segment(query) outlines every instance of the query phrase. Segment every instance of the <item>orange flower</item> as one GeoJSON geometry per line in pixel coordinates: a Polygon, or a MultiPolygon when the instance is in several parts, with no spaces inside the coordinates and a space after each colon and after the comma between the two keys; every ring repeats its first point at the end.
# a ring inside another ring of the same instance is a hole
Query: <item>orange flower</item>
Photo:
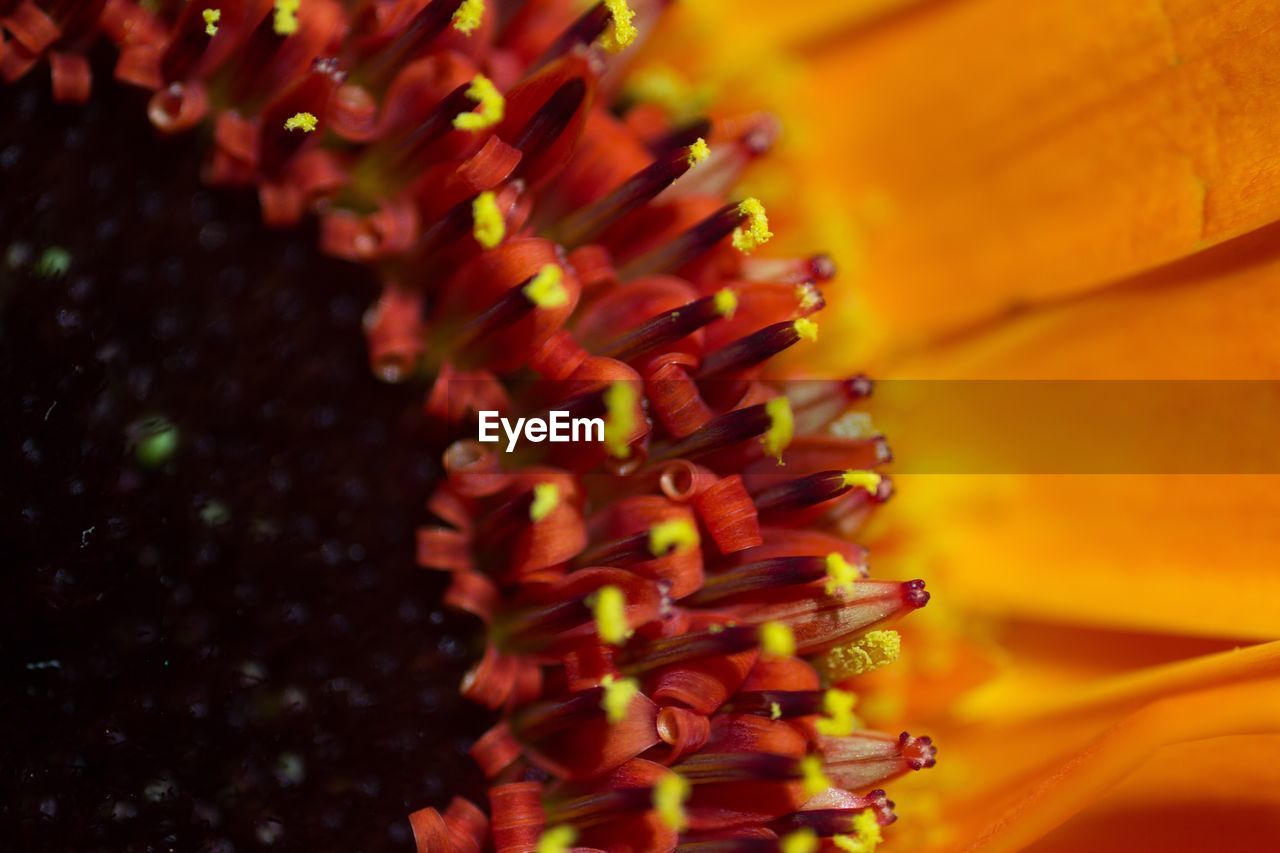
{"type": "MultiPolygon", "coordinates": [[[[1279,365],[1276,227],[1280,206],[1276,83],[1280,14],[1268,4],[1238,0],[1114,3],[1073,0],[891,0],[803,5],[749,3],[703,14],[736,25],[731,43],[748,54],[764,45],[784,55],[791,95],[775,102],[786,123],[815,129],[791,139],[789,179],[802,208],[776,213],[805,220],[833,251],[846,283],[826,338],[847,343],[825,350],[832,368],[873,365],[890,378],[944,380],[1275,379],[1279,365]]],[[[877,726],[907,717],[928,720],[948,761],[898,786],[901,838],[910,849],[1270,849],[1280,833],[1280,642],[1280,541],[1280,478],[1266,475],[904,475],[871,549],[885,569],[886,549],[895,549],[896,571],[929,577],[936,601],[904,633],[903,661],[874,675],[886,693],[862,711],[877,726]]],[[[875,414],[902,459],[934,435],[886,401],[875,414]]],[[[1275,419],[1247,425],[1270,445],[1275,419]]]]}

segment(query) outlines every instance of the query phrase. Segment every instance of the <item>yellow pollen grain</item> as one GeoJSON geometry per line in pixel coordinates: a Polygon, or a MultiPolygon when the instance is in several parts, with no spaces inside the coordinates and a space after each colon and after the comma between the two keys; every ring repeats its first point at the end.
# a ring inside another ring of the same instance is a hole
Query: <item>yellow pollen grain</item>
{"type": "Polygon", "coordinates": [[[873,497],[877,494],[883,480],[883,476],[873,471],[865,470],[851,470],[844,471],[842,479],[844,485],[850,488],[860,487],[873,497]]]}
{"type": "Polygon", "coordinates": [[[493,248],[501,242],[505,235],[505,221],[499,208],[495,192],[485,191],[476,196],[472,203],[473,225],[473,235],[478,244],[487,249],[493,248]]]}
{"type": "Polygon", "coordinates": [[[819,840],[815,831],[809,827],[803,827],[781,838],[778,845],[780,853],[816,853],[819,849],[819,840]]]}
{"type": "Polygon", "coordinates": [[[460,113],[453,120],[453,126],[459,130],[474,131],[485,129],[501,122],[505,113],[505,99],[490,79],[481,74],[476,74],[465,94],[478,105],[473,111],[460,113]]]}
{"type": "Polygon", "coordinates": [[[820,757],[816,755],[807,755],[800,761],[800,768],[802,773],[805,795],[811,797],[823,792],[831,787],[831,783],[824,771],[822,762],[820,757]]]}
{"type": "Polygon", "coordinates": [[[626,0],[604,0],[604,4],[610,15],[611,23],[600,39],[601,46],[611,53],[619,52],[632,43],[635,39],[638,33],[634,23],[635,13],[629,6],[626,0]]]}
{"type": "Polygon", "coordinates": [[[696,527],[688,518],[678,517],[653,525],[649,530],[649,550],[656,557],[663,556],[673,551],[678,553],[695,549],[700,546],[700,538],[696,527]]]}
{"type": "Polygon", "coordinates": [[[601,706],[605,712],[607,721],[612,724],[620,723],[625,720],[633,700],[640,692],[638,680],[631,678],[616,678],[610,674],[601,679],[601,685],[604,689],[601,706]]]}
{"type": "Polygon", "coordinates": [[[284,128],[289,131],[300,130],[306,133],[314,132],[317,128],[318,124],[318,120],[316,116],[309,112],[299,112],[285,121],[284,128]]]}
{"type": "Polygon", "coordinates": [[[825,691],[823,705],[824,716],[817,720],[816,729],[820,734],[828,736],[848,736],[861,724],[853,711],[858,697],[853,693],[833,688],[825,691]]]}
{"type": "Polygon", "coordinates": [[[539,837],[536,848],[536,853],[569,853],[577,837],[576,831],[570,825],[559,825],[546,829],[539,837]]]}
{"type": "Polygon", "coordinates": [[[773,235],[769,228],[767,215],[763,205],[757,198],[749,197],[739,204],[738,213],[747,220],[732,232],[732,246],[747,255],[771,239],[773,235]]]}
{"type": "Polygon", "coordinates": [[[464,0],[452,17],[451,22],[453,28],[469,37],[482,23],[485,10],[485,0],[464,0]]]}
{"type": "Polygon", "coordinates": [[[706,160],[710,155],[710,148],[704,138],[699,137],[688,147],[686,161],[691,169],[706,160]]]}
{"type": "Polygon", "coordinates": [[[901,654],[901,637],[895,630],[875,630],[846,645],[833,647],[819,660],[819,667],[830,681],[838,681],[852,676],[864,674],[895,662],[901,654]]]}
{"type": "Polygon", "coordinates": [[[794,321],[793,327],[797,335],[801,339],[816,343],[818,339],[818,325],[815,321],[805,318],[799,318],[794,321]]]}
{"type": "Polygon", "coordinates": [[[776,657],[788,657],[794,655],[796,650],[796,643],[794,635],[790,628],[785,623],[778,621],[767,621],[760,626],[759,631],[760,646],[764,654],[776,657]]]}
{"type": "Polygon", "coordinates": [[[522,292],[529,301],[539,308],[544,309],[552,309],[561,307],[568,303],[569,295],[563,284],[563,272],[557,264],[547,264],[522,288],[522,292]]]}
{"type": "Polygon", "coordinates": [[[770,704],[770,719],[777,720],[782,717],[782,710],[780,705],[777,701],[770,704]]]}
{"type": "Polygon", "coordinates": [[[213,37],[218,31],[218,23],[221,17],[221,10],[214,8],[207,8],[202,11],[202,17],[205,23],[205,31],[208,36],[213,37]]]}
{"type": "Polygon", "coordinates": [[[612,645],[622,645],[633,633],[626,619],[626,599],[621,589],[611,584],[599,589],[588,599],[588,603],[593,612],[597,631],[602,641],[612,645]]]}
{"type": "Polygon", "coordinates": [[[837,835],[832,837],[832,841],[838,849],[847,853],[874,853],[883,839],[880,827],[873,810],[867,809],[855,816],[852,822],[853,835],[837,835]]]}
{"type": "Polygon", "coordinates": [[[714,306],[717,313],[726,319],[732,319],[738,307],[739,301],[736,292],[729,288],[723,288],[714,294],[714,306]]]}
{"type": "Polygon", "coordinates": [[[606,413],[604,433],[604,443],[607,451],[611,456],[621,459],[630,455],[629,442],[637,427],[636,413],[637,391],[631,382],[618,381],[612,383],[604,394],[606,413]]]}
{"type": "Polygon", "coordinates": [[[821,303],[822,299],[821,294],[817,287],[812,282],[808,282],[796,285],[795,293],[799,309],[805,312],[811,312],[817,308],[821,303]]]}
{"type": "Polygon", "coordinates": [[[784,396],[780,396],[771,399],[765,403],[765,412],[770,421],[769,427],[761,438],[761,442],[767,455],[772,456],[781,466],[783,453],[792,441],[794,433],[794,417],[789,399],[784,396]]]}
{"type": "Polygon", "coordinates": [[[533,491],[533,499],[530,506],[529,513],[530,518],[534,523],[544,520],[559,504],[559,490],[555,483],[548,482],[535,484],[533,491]]]}
{"type": "Polygon", "coordinates": [[[840,554],[836,552],[832,552],[825,557],[827,579],[824,589],[828,596],[840,595],[847,596],[853,592],[855,583],[859,575],[858,570],[852,565],[840,554]]]}
{"type": "Polygon", "coordinates": [[[674,771],[658,779],[653,789],[653,806],[659,818],[664,825],[678,832],[688,827],[688,821],[684,805],[691,792],[691,785],[686,779],[674,771]]]}
{"type": "Polygon", "coordinates": [[[299,22],[297,17],[301,0],[275,0],[273,22],[273,29],[276,34],[282,36],[288,36],[296,33],[299,28],[299,22]]]}

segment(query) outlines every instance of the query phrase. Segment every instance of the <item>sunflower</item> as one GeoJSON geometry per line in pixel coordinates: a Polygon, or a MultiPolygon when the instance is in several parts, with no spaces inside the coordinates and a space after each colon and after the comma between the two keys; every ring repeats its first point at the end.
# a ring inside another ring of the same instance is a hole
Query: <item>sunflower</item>
{"type": "MultiPolygon", "coordinates": [[[[786,68],[789,96],[774,102],[787,124],[805,127],[782,169],[808,233],[825,233],[848,288],[828,325],[846,344],[824,350],[829,368],[872,365],[910,400],[944,385],[969,390],[990,382],[1114,380],[1127,392],[1152,393],[1142,381],[1274,380],[1280,363],[1275,350],[1276,106],[1269,92],[1277,73],[1275,11],[1258,2],[1110,3],[922,0],[918,2],[735,5],[691,15],[694,28],[734,21],[733,53],[773,50],[784,58],[757,66],[786,68]]],[[[1219,439],[1228,453],[1258,447],[1264,457],[1198,467],[1182,459],[1169,474],[1130,459],[1095,472],[899,473],[899,491],[870,538],[879,569],[928,575],[937,603],[905,629],[903,662],[876,675],[883,690],[865,716],[882,724],[905,715],[929,721],[948,758],[933,775],[903,781],[901,840],[911,849],[1270,849],[1277,835],[1280,661],[1276,518],[1280,487],[1269,458],[1275,410],[1255,421],[1243,406],[1219,439]]],[[[886,401],[874,414],[902,460],[948,440],[886,401]]],[[[1208,396],[1161,403],[1173,416],[1157,426],[1157,437],[1185,436],[1208,396]]]]}

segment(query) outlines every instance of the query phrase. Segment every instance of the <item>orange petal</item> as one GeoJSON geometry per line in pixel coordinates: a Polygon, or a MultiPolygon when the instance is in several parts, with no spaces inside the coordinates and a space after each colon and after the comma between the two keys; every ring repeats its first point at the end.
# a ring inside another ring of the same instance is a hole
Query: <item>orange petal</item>
{"type": "Polygon", "coordinates": [[[1182,0],[1160,3],[1081,4],[1075,0],[975,0],[927,4],[849,40],[827,42],[817,55],[808,113],[825,115],[814,178],[841,188],[845,213],[862,219],[862,252],[845,251],[845,267],[858,274],[875,333],[898,347],[913,345],[1019,306],[1088,291],[1270,223],[1280,216],[1280,170],[1274,142],[1280,104],[1272,95],[1280,52],[1280,9],[1241,0],[1182,0]]]}

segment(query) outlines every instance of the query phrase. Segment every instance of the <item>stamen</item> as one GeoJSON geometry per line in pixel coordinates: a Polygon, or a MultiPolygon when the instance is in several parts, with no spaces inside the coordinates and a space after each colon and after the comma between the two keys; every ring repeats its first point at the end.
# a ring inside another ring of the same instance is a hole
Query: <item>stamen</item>
{"type": "Polygon", "coordinates": [[[789,400],[784,395],[772,399],[765,403],[765,411],[770,419],[770,426],[760,440],[767,455],[776,459],[779,465],[783,465],[782,454],[791,443],[794,432],[794,419],[789,400]]]}
{"type": "Polygon", "coordinates": [[[607,674],[600,680],[604,691],[601,701],[601,707],[605,712],[607,722],[617,724],[625,720],[633,699],[640,691],[639,682],[632,678],[616,678],[611,674],[607,674]]]}
{"type": "Polygon", "coordinates": [[[819,756],[810,754],[801,759],[800,764],[804,786],[804,790],[807,796],[814,796],[825,791],[831,787],[831,783],[824,771],[822,760],[819,756]]]}
{"type": "Polygon", "coordinates": [[[289,131],[300,130],[306,133],[310,133],[316,130],[318,123],[317,117],[313,114],[309,112],[299,112],[285,121],[284,128],[289,131]]]}
{"type": "Polygon", "coordinates": [[[688,147],[686,161],[691,169],[707,159],[710,155],[710,149],[704,138],[700,137],[688,147]]]}
{"type": "Polygon", "coordinates": [[[782,714],[782,710],[780,704],[775,701],[770,703],[770,720],[777,720],[781,718],[782,714]]]}
{"type": "Polygon", "coordinates": [[[837,835],[832,837],[833,842],[839,850],[849,853],[873,853],[883,839],[880,827],[873,809],[866,809],[853,819],[854,835],[837,835]]]}
{"type": "Polygon", "coordinates": [[[626,0],[604,0],[603,4],[610,13],[611,25],[601,37],[600,42],[604,49],[612,53],[618,53],[634,41],[638,33],[633,22],[635,13],[629,6],[626,0]]]}
{"type": "Polygon", "coordinates": [[[649,529],[649,551],[656,557],[663,556],[673,551],[680,552],[692,550],[699,547],[700,541],[697,529],[688,518],[678,517],[657,524],[649,529]]]}
{"type": "Polygon", "coordinates": [[[796,691],[768,690],[743,692],[738,693],[721,707],[723,713],[765,715],[773,720],[813,715],[821,712],[824,706],[825,692],[816,690],[796,691]]]}
{"type": "Polygon", "coordinates": [[[779,853],[816,853],[819,849],[819,840],[815,831],[807,827],[803,827],[782,837],[779,842],[779,853]]]}
{"type": "Polygon", "coordinates": [[[601,354],[624,361],[629,361],[656,348],[681,339],[712,322],[726,316],[725,310],[736,310],[737,298],[731,289],[726,288],[711,296],[705,297],[660,315],[644,323],[602,347],[601,354]]]}
{"type": "Polygon", "coordinates": [[[849,470],[844,473],[843,478],[846,485],[850,487],[862,487],[870,496],[877,496],[884,477],[874,471],[858,470],[849,470]]]}
{"type": "Polygon", "coordinates": [[[609,585],[601,588],[587,598],[587,602],[594,614],[597,631],[601,640],[611,645],[622,645],[634,633],[627,622],[625,610],[627,600],[619,587],[609,585]]]}
{"type": "Polygon", "coordinates": [[[502,121],[505,113],[505,100],[491,80],[482,74],[476,74],[465,94],[478,105],[473,111],[460,113],[453,120],[453,126],[459,130],[478,131],[495,125],[502,121]]]}
{"type": "Polygon", "coordinates": [[[473,237],[483,248],[490,249],[498,245],[505,236],[505,220],[498,206],[496,195],[493,191],[484,191],[477,195],[472,204],[473,228],[473,237]]]}
{"type": "Polygon", "coordinates": [[[794,656],[796,649],[796,644],[794,635],[789,627],[785,623],[777,621],[769,621],[759,625],[759,634],[761,650],[764,654],[776,657],[785,657],[794,656]]]}
{"type": "Polygon", "coordinates": [[[604,442],[607,452],[615,458],[624,459],[630,455],[629,441],[637,426],[635,411],[638,398],[638,391],[631,382],[619,381],[611,384],[604,394],[606,413],[604,432],[604,442]]]}
{"type": "Polygon", "coordinates": [[[536,848],[536,853],[570,853],[577,836],[576,830],[570,825],[559,825],[546,829],[539,837],[536,848]]]}
{"type": "Polygon", "coordinates": [[[738,205],[738,212],[748,220],[733,231],[732,245],[744,254],[749,254],[774,236],[769,229],[765,208],[759,200],[750,196],[738,205]]]}
{"type": "Polygon", "coordinates": [[[822,503],[847,493],[856,485],[861,485],[856,481],[850,482],[846,479],[850,473],[860,473],[847,471],[823,471],[766,488],[752,498],[759,513],[771,512],[776,513],[800,509],[822,503]]]}
{"type": "Polygon", "coordinates": [[[563,284],[563,271],[557,264],[547,264],[542,267],[529,283],[522,288],[522,292],[529,301],[539,308],[550,309],[561,307],[569,302],[569,295],[563,284]]]}
{"type": "Polygon", "coordinates": [[[469,37],[481,25],[485,9],[485,0],[463,0],[462,4],[454,13],[451,20],[453,28],[469,37]]]}
{"type": "Polygon", "coordinates": [[[282,36],[288,36],[297,32],[299,25],[297,17],[301,0],[275,0],[274,8],[273,27],[275,34],[282,36]]]}
{"type": "Polygon", "coordinates": [[[825,691],[823,705],[825,716],[817,721],[816,728],[820,734],[830,736],[849,736],[860,723],[853,711],[857,698],[853,693],[834,688],[825,691]]]}
{"type": "Polygon", "coordinates": [[[732,342],[706,355],[696,375],[699,381],[730,373],[744,370],[764,362],[803,339],[814,341],[817,335],[817,324],[802,318],[797,320],[774,323],[752,334],[732,342]]]}
{"type": "Polygon", "coordinates": [[[666,154],[628,179],[602,198],[576,211],[564,219],[557,229],[561,242],[570,247],[582,245],[597,236],[606,228],[647,201],[654,198],[703,159],[697,144],[702,143],[701,150],[710,153],[705,141],[700,138],[692,143],[666,154]]]}
{"type": "Polygon", "coordinates": [[[823,655],[817,665],[830,681],[839,681],[850,677],[867,673],[896,661],[901,654],[901,637],[895,630],[874,630],[850,643],[832,648],[823,655]]]}
{"type": "Polygon", "coordinates": [[[205,23],[205,31],[208,36],[213,37],[218,31],[218,23],[221,18],[221,9],[207,8],[202,11],[202,17],[205,23]]]}
{"type": "Polygon", "coordinates": [[[529,509],[530,520],[536,523],[546,518],[559,504],[560,497],[558,488],[554,482],[537,483],[533,490],[533,499],[529,509]]]}
{"type": "Polygon", "coordinates": [[[860,576],[860,572],[839,553],[833,552],[825,557],[825,562],[828,580],[824,588],[827,595],[848,595],[852,594],[856,579],[860,576]]]}

